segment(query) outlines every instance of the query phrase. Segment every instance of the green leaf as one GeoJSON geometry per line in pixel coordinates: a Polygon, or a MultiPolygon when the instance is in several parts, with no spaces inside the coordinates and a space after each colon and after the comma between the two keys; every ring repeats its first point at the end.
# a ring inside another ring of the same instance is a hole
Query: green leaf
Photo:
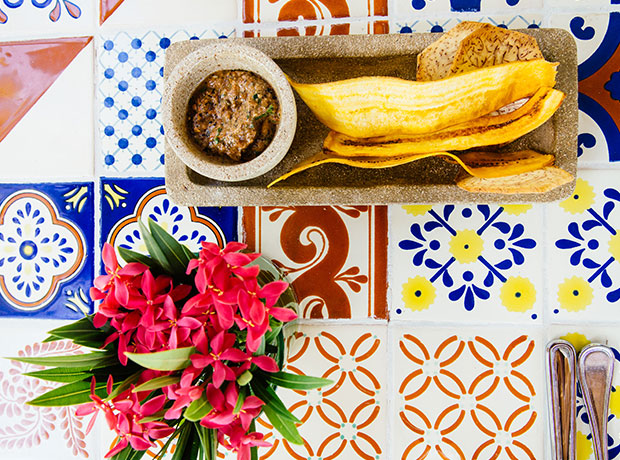
{"type": "Polygon", "coordinates": [[[252,378],[253,380],[253,374],[249,371],[251,370],[247,370],[241,374],[237,379],[237,382],[239,386],[244,386],[251,382],[252,378]]]}
{"type": "Polygon", "coordinates": [[[282,328],[277,338],[277,344],[276,363],[279,369],[283,369],[284,365],[286,350],[284,336],[284,328],[282,328]]]}
{"type": "Polygon", "coordinates": [[[282,387],[297,390],[306,390],[320,388],[328,386],[334,383],[332,380],[324,379],[316,377],[294,374],[283,372],[278,372],[276,373],[265,373],[265,378],[272,384],[282,387]]]}
{"type": "MultiPolygon", "coordinates": [[[[26,404],[34,406],[54,407],[75,405],[90,402],[91,384],[89,381],[80,381],[67,384],[46,393],[34,399],[26,404]]],[[[102,398],[107,396],[106,382],[98,382],[95,387],[95,394],[102,398]]]]}
{"type": "Polygon", "coordinates": [[[99,331],[99,329],[95,328],[92,321],[92,316],[88,316],[69,324],[52,330],[48,332],[48,334],[56,336],[68,338],[72,338],[71,333],[81,333],[88,332],[99,331]]]}
{"type": "Polygon", "coordinates": [[[203,393],[200,398],[193,401],[184,412],[184,417],[188,420],[192,422],[196,422],[200,420],[208,414],[213,408],[210,404],[205,394],[203,393]]]}
{"type": "Polygon", "coordinates": [[[133,353],[125,352],[125,354],[129,359],[143,367],[150,369],[164,371],[172,371],[184,369],[191,363],[190,356],[195,353],[195,347],[184,347],[160,352],[148,353],[133,353]]]}
{"type": "Polygon", "coordinates": [[[176,439],[179,435],[181,430],[178,427],[170,436],[166,441],[162,447],[158,452],[153,459],[154,460],[161,460],[166,453],[169,447],[175,438],[176,439]]]}
{"type": "Polygon", "coordinates": [[[144,383],[134,388],[133,392],[137,392],[154,390],[158,389],[174,384],[178,383],[180,380],[180,376],[161,376],[163,377],[158,377],[144,383]]]}
{"type": "Polygon", "coordinates": [[[167,273],[173,273],[172,267],[166,258],[164,253],[146,227],[141,220],[138,220],[140,232],[143,239],[146,245],[148,251],[152,259],[156,261],[159,266],[167,273]]]}
{"type": "Polygon", "coordinates": [[[176,445],[175,451],[171,459],[172,460],[183,460],[186,458],[184,454],[191,434],[192,430],[191,424],[186,424],[181,428],[179,438],[176,445]]]}
{"type": "Polygon", "coordinates": [[[13,360],[30,364],[53,367],[53,366],[69,368],[83,368],[94,369],[104,367],[117,363],[117,356],[113,353],[106,351],[96,351],[91,353],[65,356],[33,357],[11,357],[6,359],[13,360]]]}
{"type": "Polygon", "coordinates": [[[252,390],[256,396],[278,413],[283,417],[288,419],[295,423],[300,423],[302,422],[298,419],[289,411],[273,389],[268,385],[263,382],[256,382],[251,385],[252,390]]]}
{"type": "Polygon", "coordinates": [[[293,421],[283,416],[269,405],[266,405],[262,407],[265,414],[274,428],[278,430],[283,437],[293,444],[301,445],[305,444],[300,435],[293,421]]]}
{"type": "Polygon", "coordinates": [[[210,452],[210,444],[209,446],[210,438],[205,427],[199,424],[200,423],[195,423],[194,426],[199,438],[201,447],[202,454],[201,457],[203,460],[208,458],[207,456],[207,452],[210,452]]]}
{"type": "Polygon", "coordinates": [[[128,446],[110,459],[112,460],[140,460],[144,455],[147,452],[145,451],[134,450],[131,446],[128,446]]]}
{"type": "Polygon", "coordinates": [[[164,229],[149,218],[148,224],[153,238],[166,257],[172,268],[174,274],[184,275],[186,271],[189,259],[181,244],[173,237],[167,233],[164,229]]]}
{"type": "Polygon", "coordinates": [[[117,248],[121,256],[125,262],[130,263],[138,262],[151,268],[159,268],[156,262],[151,257],[119,246],[117,248]]]}
{"type": "Polygon", "coordinates": [[[95,328],[92,322],[92,316],[88,316],[72,323],[55,329],[48,332],[50,335],[49,339],[55,340],[64,339],[72,340],[74,343],[92,348],[100,348],[103,344],[109,334],[99,328],[95,328]]]}
{"type": "Polygon", "coordinates": [[[42,380],[55,382],[70,383],[86,379],[92,377],[93,374],[89,372],[90,368],[55,368],[29,372],[21,375],[38,378],[42,380]]]}

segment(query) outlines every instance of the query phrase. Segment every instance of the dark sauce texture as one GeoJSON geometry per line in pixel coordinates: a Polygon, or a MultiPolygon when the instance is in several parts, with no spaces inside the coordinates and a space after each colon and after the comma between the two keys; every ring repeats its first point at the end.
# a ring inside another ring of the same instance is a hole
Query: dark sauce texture
{"type": "Polygon", "coordinates": [[[209,75],[192,96],[188,112],[188,130],[194,141],[203,151],[229,158],[241,162],[253,159],[266,149],[273,139],[280,118],[280,110],[276,94],[270,85],[258,75],[247,71],[235,70],[222,70],[209,75]]]}

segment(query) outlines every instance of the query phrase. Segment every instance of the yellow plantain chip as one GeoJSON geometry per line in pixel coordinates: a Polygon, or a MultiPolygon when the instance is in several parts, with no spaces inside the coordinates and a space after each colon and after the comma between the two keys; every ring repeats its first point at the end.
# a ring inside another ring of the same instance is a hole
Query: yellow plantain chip
{"type": "Polygon", "coordinates": [[[450,68],[448,75],[455,75],[471,71],[479,68],[488,67],[515,61],[526,61],[544,58],[534,37],[522,33],[485,24],[465,37],[461,42],[450,68]]]}
{"type": "Polygon", "coordinates": [[[431,157],[440,157],[450,163],[459,165],[470,175],[481,178],[492,178],[512,175],[534,170],[552,164],[554,160],[554,155],[542,154],[529,150],[499,154],[491,152],[470,152],[463,154],[455,154],[447,152],[437,152],[403,155],[388,157],[366,157],[350,158],[338,156],[327,149],[323,151],[297,165],[294,169],[272,181],[267,188],[296,174],[320,165],[330,163],[341,164],[357,168],[368,169],[382,169],[394,167],[431,157]]]}
{"type": "Polygon", "coordinates": [[[458,179],[456,185],[460,188],[467,191],[477,193],[512,194],[537,194],[544,193],[566,184],[574,180],[573,175],[562,169],[554,166],[548,166],[540,169],[510,176],[495,178],[479,178],[471,176],[458,179]]]}
{"type": "Polygon", "coordinates": [[[331,131],[324,142],[324,147],[343,157],[389,157],[437,151],[466,150],[478,147],[495,145],[510,142],[537,128],[549,119],[560,106],[565,96],[561,91],[549,88],[542,88],[519,109],[505,115],[481,117],[437,132],[412,136],[400,135],[369,138],[358,138],[331,131]]]}
{"type": "Polygon", "coordinates": [[[477,70],[438,81],[423,82],[411,81],[392,77],[370,76],[317,84],[304,84],[291,81],[293,87],[318,120],[333,130],[350,136],[362,138],[398,134],[416,134],[429,133],[480,117],[519,99],[530,96],[543,87],[554,87],[557,64],[540,59],[535,61],[509,63],[477,70]]]}
{"type": "Polygon", "coordinates": [[[429,81],[441,79],[448,76],[453,61],[459,48],[460,42],[471,33],[485,25],[484,23],[465,21],[460,23],[445,33],[437,40],[423,50],[417,57],[417,72],[416,79],[419,81],[429,81]]]}

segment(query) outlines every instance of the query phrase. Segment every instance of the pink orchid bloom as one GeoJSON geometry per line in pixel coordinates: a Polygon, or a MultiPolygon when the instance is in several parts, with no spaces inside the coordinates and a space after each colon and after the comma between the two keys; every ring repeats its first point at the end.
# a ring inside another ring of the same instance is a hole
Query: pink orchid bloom
{"type": "Polygon", "coordinates": [[[164,301],[162,314],[157,322],[148,330],[152,332],[169,331],[169,341],[168,345],[171,350],[187,344],[192,331],[202,327],[204,323],[190,315],[181,315],[173,300],[170,296],[166,296],[164,301]]]}
{"type": "MultiPolygon", "coordinates": [[[[93,402],[80,405],[76,411],[76,416],[86,416],[94,413],[94,415],[89,422],[86,431],[87,435],[92,429],[99,411],[104,412],[107,424],[112,430],[116,421],[112,408],[108,403],[103,401],[100,397],[95,394],[96,380],[94,376],[91,380],[91,387],[90,398],[93,402]]],[[[106,389],[109,395],[112,391],[113,385],[113,379],[110,374],[107,381],[106,389]]]]}
{"type": "Polygon", "coordinates": [[[225,380],[232,381],[238,377],[235,373],[224,361],[241,362],[247,360],[247,355],[242,351],[233,347],[236,341],[236,335],[222,331],[216,334],[209,343],[204,330],[200,330],[196,336],[195,345],[198,352],[190,357],[193,366],[197,368],[202,369],[209,366],[213,367],[212,381],[215,388],[219,388],[225,380]]]}

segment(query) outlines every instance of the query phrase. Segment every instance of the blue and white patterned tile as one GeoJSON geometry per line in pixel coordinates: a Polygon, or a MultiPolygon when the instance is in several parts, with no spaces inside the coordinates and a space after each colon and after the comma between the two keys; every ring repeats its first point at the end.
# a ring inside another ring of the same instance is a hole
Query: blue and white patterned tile
{"type": "Polygon", "coordinates": [[[417,206],[391,206],[390,211],[391,272],[388,279],[392,290],[391,320],[404,320],[522,322],[533,323],[540,322],[542,306],[542,246],[538,239],[542,232],[542,207],[529,205],[477,206],[451,205],[417,206]]]}
{"type": "Polygon", "coordinates": [[[542,15],[534,15],[530,14],[518,15],[505,15],[483,16],[469,13],[469,14],[450,17],[436,18],[432,17],[422,18],[416,17],[409,20],[394,20],[390,21],[390,31],[398,33],[445,32],[464,20],[488,22],[497,26],[512,29],[537,28],[542,27],[543,19],[542,15]]]}
{"type": "Polygon", "coordinates": [[[620,167],[620,118],[618,114],[619,101],[613,87],[613,75],[618,75],[617,63],[620,58],[620,36],[618,32],[620,25],[620,12],[605,14],[586,14],[580,13],[555,15],[551,17],[550,26],[563,28],[571,32],[577,44],[579,63],[579,106],[580,110],[579,127],[579,162],[581,166],[592,168],[606,168],[610,166],[620,167]]]}
{"type": "Polygon", "coordinates": [[[198,32],[188,31],[131,33],[123,32],[99,37],[97,41],[97,101],[99,144],[95,167],[103,175],[164,176],[163,127],[160,120],[160,107],[163,88],[163,70],[165,51],[173,42],[191,39],[234,37],[235,31],[229,26],[225,29],[216,27],[198,32]]]}
{"type": "Polygon", "coordinates": [[[523,11],[541,11],[543,0],[394,0],[391,11],[392,18],[410,17],[415,15],[416,17],[452,13],[456,13],[460,16],[467,13],[479,13],[490,14],[515,15],[519,14],[523,11]]]}
{"type": "Polygon", "coordinates": [[[116,247],[121,246],[140,253],[146,253],[146,247],[139,233],[139,220],[146,224],[150,217],[180,242],[186,245],[193,251],[197,252],[201,247],[201,241],[213,242],[223,246],[228,242],[237,240],[237,223],[238,209],[233,207],[187,207],[175,205],[167,196],[163,179],[153,178],[116,178],[101,178],[101,247],[106,241],[116,247]]]}
{"type": "Polygon", "coordinates": [[[43,35],[48,36],[69,36],[79,34],[91,35],[97,12],[97,2],[93,0],[4,0],[0,2],[0,36],[3,40],[12,39],[22,40],[29,39],[43,35]]]}
{"type": "Polygon", "coordinates": [[[547,207],[548,221],[554,224],[548,228],[546,244],[547,250],[546,259],[553,261],[552,270],[548,270],[547,276],[549,286],[547,304],[554,321],[593,321],[604,322],[617,317],[617,308],[620,304],[620,188],[618,184],[617,173],[610,171],[589,171],[585,170],[580,173],[574,194],[562,202],[547,207]]]}
{"type": "Polygon", "coordinates": [[[93,182],[80,183],[34,184],[2,184],[0,190],[0,316],[13,316],[62,319],[79,318],[92,311],[92,305],[88,296],[88,292],[93,280],[94,212],[93,182]]]}

